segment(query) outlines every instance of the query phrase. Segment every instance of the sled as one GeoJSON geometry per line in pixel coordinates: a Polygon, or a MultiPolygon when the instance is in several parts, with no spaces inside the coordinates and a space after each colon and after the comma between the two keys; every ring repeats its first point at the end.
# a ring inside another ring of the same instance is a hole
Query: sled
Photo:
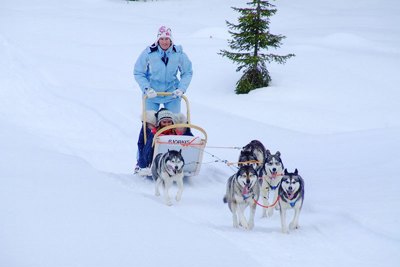
{"type": "MultiPolygon", "coordinates": [[[[207,134],[204,129],[191,123],[190,116],[189,102],[186,96],[182,94],[182,98],[186,105],[187,123],[176,124],[167,126],[157,132],[154,136],[152,145],[154,146],[153,161],[158,153],[165,153],[169,150],[180,150],[185,161],[185,165],[183,171],[185,176],[195,176],[199,174],[203,157],[203,152],[207,142],[207,134]],[[189,128],[193,135],[194,136],[182,135],[162,135],[162,132],[172,129],[176,129],[177,128],[189,128]]],[[[147,96],[144,94],[143,101],[143,128],[146,129],[146,102],[147,96]]],[[[172,95],[172,93],[166,92],[158,92],[157,95],[166,96],[172,95]]],[[[146,131],[144,131],[144,141],[147,141],[146,131]]]]}

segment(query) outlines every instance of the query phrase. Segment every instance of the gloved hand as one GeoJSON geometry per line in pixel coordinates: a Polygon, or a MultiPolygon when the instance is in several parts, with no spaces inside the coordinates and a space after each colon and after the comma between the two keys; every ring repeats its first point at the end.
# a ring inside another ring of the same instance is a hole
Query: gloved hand
{"type": "Polygon", "coordinates": [[[173,94],[175,98],[178,97],[182,97],[182,96],[184,92],[182,90],[178,89],[177,89],[173,91],[173,94]]]}
{"type": "Polygon", "coordinates": [[[148,98],[152,98],[157,97],[157,93],[154,89],[150,88],[148,88],[147,90],[146,88],[145,94],[146,94],[148,98]]]}

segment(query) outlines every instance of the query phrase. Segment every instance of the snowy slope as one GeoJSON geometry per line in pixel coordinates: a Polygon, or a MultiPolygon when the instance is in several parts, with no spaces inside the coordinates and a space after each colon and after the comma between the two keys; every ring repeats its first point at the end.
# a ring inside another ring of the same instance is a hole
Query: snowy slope
{"type": "Polygon", "coordinates": [[[273,85],[240,97],[234,94],[234,86],[241,73],[235,73],[236,66],[215,53],[226,47],[228,36],[225,20],[233,21],[237,16],[229,7],[245,5],[243,1],[177,0],[130,2],[115,0],[73,0],[61,2],[45,0],[2,0],[0,4],[0,200],[0,266],[52,266],[244,266],[294,266],[398,266],[400,243],[397,168],[400,164],[399,77],[400,48],[400,5],[394,0],[374,1],[277,1],[278,13],[272,20],[272,31],[288,36],[278,53],[295,53],[296,57],[283,66],[270,65],[273,85]],[[194,64],[194,77],[187,94],[191,102],[192,121],[206,129],[209,136],[209,146],[241,147],[253,139],[259,139],[273,152],[279,150],[289,171],[298,168],[306,183],[306,198],[300,220],[301,228],[287,235],[281,233],[278,212],[270,219],[261,219],[261,209],[257,210],[254,231],[232,228],[231,214],[222,201],[226,180],[235,171],[222,163],[214,163],[215,157],[236,162],[239,151],[207,147],[200,175],[186,180],[182,201],[169,208],[154,193],[153,182],[131,174],[135,161],[137,135],[140,127],[141,95],[132,75],[133,62],[144,47],[154,41],[156,30],[163,23],[172,28],[177,43],[182,45],[194,64]]]}

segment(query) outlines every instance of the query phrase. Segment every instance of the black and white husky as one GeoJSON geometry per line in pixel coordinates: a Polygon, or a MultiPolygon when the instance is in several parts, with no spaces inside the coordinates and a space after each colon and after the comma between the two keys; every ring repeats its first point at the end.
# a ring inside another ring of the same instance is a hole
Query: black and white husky
{"type": "Polygon", "coordinates": [[[252,161],[258,161],[253,165],[257,172],[261,169],[264,164],[265,159],[266,155],[266,151],[264,146],[260,141],[256,140],[252,140],[252,141],[242,148],[239,158],[239,166],[244,165],[249,165],[247,164],[243,164],[243,162],[252,161]]]}
{"type": "Polygon", "coordinates": [[[263,210],[262,217],[271,217],[273,214],[274,206],[271,204],[277,204],[278,193],[277,193],[283,174],[284,169],[284,165],[281,158],[281,154],[278,150],[274,155],[268,150],[266,150],[266,156],[265,163],[263,167],[260,172],[260,176],[262,177],[261,191],[261,195],[263,199],[263,205],[268,207],[263,210]],[[269,197],[272,192],[274,192],[274,196],[273,200],[269,203],[269,197]]]}
{"type": "Polygon", "coordinates": [[[299,215],[303,204],[304,198],[304,181],[300,175],[299,176],[297,168],[294,173],[290,173],[285,169],[279,189],[279,201],[282,233],[288,233],[288,229],[286,223],[286,213],[287,209],[294,209],[294,216],[292,221],[289,225],[290,230],[299,228],[299,215]]]}
{"type": "Polygon", "coordinates": [[[245,165],[240,167],[238,171],[228,179],[226,189],[226,193],[223,199],[224,203],[228,203],[228,207],[232,213],[233,225],[236,229],[240,225],[248,230],[253,229],[254,225],[254,218],[257,205],[254,200],[258,201],[259,195],[260,190],[258,180],[258,176],[256,170],[250,165],[245,165]],[[246,207],[250,207],[250,213],[248,221],[244,214],[246,207]]]}
{"type": "Polygon", "coordinates": [[[180,201],[182,195],[183,189],[183,179],[184,175],[183,170],[185,163],[180,150],[179,151],[173,150],[169,150],[165,153],[159,153],[154,159],[152,166],[152,176],[155,181],[155,195],[159,197],[160,193],[159,188],[162,183],[164,190],[164,199],[166,204],[170,206],[172,203],[169,194],[169,190],[174,182],[177,182],[178,189],[176,197],[176,201],[180,201]]]}

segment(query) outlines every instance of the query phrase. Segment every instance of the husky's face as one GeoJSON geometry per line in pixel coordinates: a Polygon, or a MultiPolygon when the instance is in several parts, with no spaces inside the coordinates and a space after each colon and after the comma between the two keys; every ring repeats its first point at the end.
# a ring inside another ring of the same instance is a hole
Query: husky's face
{"type": "Polygon", "coordinates": [[[285,173],[283,177],[281,182],[281,186],[283,190],[286,194],[288,198],[288,199],[292,199],[300,189],[301,185],[300,177],[298,174],[297,168],[294,173],[288,173],[285,169],[285,173]]]}
{"type": "Polygon", "coordinates": [[[184,160],[181,154],[181,151],[169,150],[168,153],[168,157],[167,157],[165,162],[168,172],[171,173],[175,174],[181,171],[184,165],[184,160]]]}
{"type": "Polygon", "coordinates": [[[248,187],[246,188],[251,188],[257,183],[258,177],[256,172],[254,168],[250,165],[245,165],[240,168],[237,174],[237,180],[241,187],[242,186],[243,188],[248,187]]]}
{"type": "Polygon", "coordinates": [[[275,154],[271,154],[268,149],[267,154],[267,156],[265,164],[265,168],[269,176],[273,177],[271,178],[275,178],[279,175],[282,174],[283,170],[283,164],[281,159],[280,156],[281,155],[279,151],[278,150],[275,154]]]}

